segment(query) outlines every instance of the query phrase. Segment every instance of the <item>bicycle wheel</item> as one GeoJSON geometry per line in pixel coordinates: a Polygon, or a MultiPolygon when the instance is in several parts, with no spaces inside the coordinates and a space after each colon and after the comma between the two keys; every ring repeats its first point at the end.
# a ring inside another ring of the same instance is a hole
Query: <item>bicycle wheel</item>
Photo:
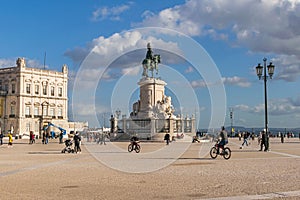
{"type": "Polygon", "coordinates": [[[224,147],[223,154],[224,159],[228,160],[231,156],[231,152],[230,148],[226,147],[225,149],[224,147]]]}
{"type": "Polygon", "coordinates": [[[129,144],[128,147],[128,152],[132,152],[133,151],[133,147],[132,144],[129,144]]]}
{"type": "Polygon", "coordinates": [[[135,148],[136,153],[139,153],[140,151],[140,145],[138,143],[135,148]]]}
{"type": "Polygon", "coordinates": [[[218,154],[217,153],[217,148],[216,147],[212,147],[210,151],[210,155],[212,159],[215,159],[216,158],[218,154]]]}

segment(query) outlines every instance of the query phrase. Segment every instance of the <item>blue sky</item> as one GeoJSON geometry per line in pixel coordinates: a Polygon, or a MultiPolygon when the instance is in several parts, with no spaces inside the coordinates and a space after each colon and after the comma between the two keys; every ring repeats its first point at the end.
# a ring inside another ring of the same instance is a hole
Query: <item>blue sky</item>
{"type": "Polygon", "coordinates": [[[268,81],[269,119],[269,128],[281,127],[285,128],[300,127],[300,93],[299,89],[300,63],[300,2],[296,0],[281,1],[277,0],[240,0],[166,1],[84,1],[80,0],[66,1],[11,0],[1,2],[0,15],[0,67],[13,67],[17,57],[26,57],[28,67],[42,67],[45,53],[47,69],[60,70],[63,64],[68,64],[70,71],[70,89],[69,93],[70,111],[70,119],[89,121],[91,126],[103,126],[103,116],[107,117],[117,109],[128,115],[131,110],[131,104],[138,99],[137,82],[141,78],[142,68],[140,64],[146,53],[146,43],[151,42],[154,52],[162,55],[159,76],[167,82],[167,95],[171,95],[177,111],[189,116],[196,112],[199,121],[199,128],[207,128],[212,118],[219,118],[212,114],[212,107],[217,107],[207,86],[212,84],[209,77],[204,77],[201,70],[207,70],[208,66],[216,67],[220,76],[221,86],[225,88],[226,99],[221,103],[225,103],[224,124],[230,126],[229,107],[234,109],[234,125],[249,127],[264,127],[264,104],[263,81],[259,81],[253,68],[265,57],[275,65],[275,73],[273,79],[268,81]],[[177,40],[171,35],[176,31],[199,44],[199,49],[182,50],[181,39],[177,40]],[[188,58],[187,54],[197,53],[202,54],[201,59],[211,59],[212,63],[200,62],[193,65],[188,58]],[[166,28],[170,31],[152,35],[146,32],[147,27],[166,28]],[[196,98],[186,98],[194,95],[196,98]]]}

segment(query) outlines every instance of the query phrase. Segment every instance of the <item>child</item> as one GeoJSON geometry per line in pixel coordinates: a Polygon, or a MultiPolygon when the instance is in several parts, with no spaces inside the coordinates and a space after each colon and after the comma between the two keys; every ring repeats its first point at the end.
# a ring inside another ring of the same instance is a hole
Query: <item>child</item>
{"type": "Polygon", "coordinates": [[[8,147],[12,147],[13,137],[11,133],[9,133],[8,136],[9,139],[8,143],[8,147]]]}

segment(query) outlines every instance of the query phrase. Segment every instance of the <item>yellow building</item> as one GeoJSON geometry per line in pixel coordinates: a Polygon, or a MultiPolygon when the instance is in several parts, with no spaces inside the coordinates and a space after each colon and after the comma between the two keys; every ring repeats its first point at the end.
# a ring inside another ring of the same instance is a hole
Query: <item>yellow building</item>
{"type": "Polygon", "coordinates": [[[35,134],[40,136],[44,125],[50,122],[69,131],[68,114],[68,99],[67,95],[68,79],[68,69],[66,65],[62,65],[62,71],[60,72],[43,69],[31,68],[26,67],[26,63],[24,58],[18,58],[15,67],[5,68],[0,68],[0,125],[2,133],[12,132],[14,136],[17,135],[29,134],[30,131],[34,131],[35,134]]]}

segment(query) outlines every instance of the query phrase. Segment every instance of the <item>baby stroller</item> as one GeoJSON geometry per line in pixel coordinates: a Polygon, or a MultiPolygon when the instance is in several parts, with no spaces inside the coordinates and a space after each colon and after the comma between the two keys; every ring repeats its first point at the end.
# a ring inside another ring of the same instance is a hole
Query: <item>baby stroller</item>
{"type": "Polygon", "coordinates": [[[72,149],[73,142],[69,139],[68,138],[65,142],[65,148],[60,152],[63,153],[67,152],[70,153],[74,153],[75,152],[73,148],[72,149]]]}

